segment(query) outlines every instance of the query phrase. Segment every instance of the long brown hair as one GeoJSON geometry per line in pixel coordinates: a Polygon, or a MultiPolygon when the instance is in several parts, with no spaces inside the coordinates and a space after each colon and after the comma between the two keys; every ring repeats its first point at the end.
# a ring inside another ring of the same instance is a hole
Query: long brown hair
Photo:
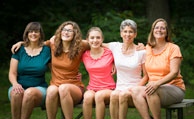
{"type": "Polygon", "coordinates": [[[63,46],[61,36],[62,28],[63,30],[64,26],[68,25],[72,25],[73,26],[73,30],[74,34],[73,38],[70,44],[69,51],[69,56],[70,60],[72,60],[78,55],[81,50],[81,47],[82,35],[81,31],[77,23],[76,23],[72,21],[67,21],[65,22],[59,26],[57,30],[56,29],[55,37],[56,35],[55,40],[55,48],[56,48],[54,53],[56,57],[61,55],[63,51],[63,46]]]}
{"type": "Polygon", "coordinates": [[[147,40],[148,45],[152,46],[150,47],[155,47],[156,45],[156,40],[153,35],[153,33],[155,26],[158,22],[164,22],[166,26],[165,25],[167,33],[167,34],[165,38],[166,42],[171,42],[169,31],[168,25],[166,21],[167,20],[165,20],[161,18],[160,18],[156,20],[155,20],[153,24],[152,23],[152,27],[148,37],[148,42],[147,40]]]}
{"type": "Polygon", "coordinates": [[[40,38],[38,44],[40,46],[42,46],[44,41],[44,32],[42,27],[40,23],[38,22],[29,22],[31,23],[27,23],[29,24],[27,25],[23,34],[24,46],[28,46],[30,44],[30,40],[28,38],[28,34],[29,32],[34,30],[35,31],[39,31],[40,33],[40,38]]]}

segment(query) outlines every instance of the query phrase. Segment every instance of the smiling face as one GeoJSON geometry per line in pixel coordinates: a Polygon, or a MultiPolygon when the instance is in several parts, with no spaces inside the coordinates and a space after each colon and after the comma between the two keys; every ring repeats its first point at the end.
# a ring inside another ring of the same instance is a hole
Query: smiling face
{"type": "Polygon", "coordinates": [[[87,41],[88,39],[89,44],[91,48],[100,48],[103,41],[102,34],[98,31],[94,30],[90,32],[87,41]]]}
{"type": "Polygon", "coordinates": [[[65,26],[64,27],[61,32],[61,39],[64,41],[71,41],[73,39],[74,35],[73,26],[69,24],[65,26]]]}
{"type": "Polygon", "coordinates": [[[157,23],[156,24],[153,31],[153,35],[155,38],[156,39],[165,39],[166,35],[167,37],[167,33],[166,24],[164,22],[160,21],[157,23]]]}
{"type": "Polygon", "coordinates": [[[125,26],[121,32],[120,33],[120,34],[122,38],[124,43],[133,43],[135,36],[136,38],[137,33],[129,26],[125,26]]]}
{"type": "Polygon", "coordinates": [[[38,42],[40,38],[40,31],[38,30],[30,30],[28,33],[28,38],[30,42],[38,42]]]}

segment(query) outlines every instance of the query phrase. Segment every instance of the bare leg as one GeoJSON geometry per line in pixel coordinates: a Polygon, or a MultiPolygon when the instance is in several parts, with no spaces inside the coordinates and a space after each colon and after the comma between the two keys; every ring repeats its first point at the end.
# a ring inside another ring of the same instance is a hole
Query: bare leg
{"type": "Polygon", "coordinates": [[[116,90],[112,92],[110,98],[110,111],[111,119],[119,119],[119,112],[118,114],[119,110],[119,93],[121,92],[116,90]]]}
{"type": "Polygon", "coordinates": [[[84,94],[83,107],[83,113],[84,119],[92,119],[92,107],[94,102],[95,92],[91,90],[88,90],[90,91],[86,91],[84,94]]]}
{"type": "Polygon", "coordinates": [[[41,91],[36,88],[29,88],[25,90],[22,103],[22,108],[21,119],[29,119],[34,107],[40,106],[42,101],[42,95],[41,91]]]}
{"type": "Polygon", "coordinates": [[[136,87],[132,88],[132,96],[134,104],[136,108],[140,114],[143,119],[150,119],[148,106],[145,95],[145,87],[141,86],[136,87]]]}
{"type": "Polygon", "coordinates": [[[112,90],[103,90],[96,92],[95,96],[96,108],[96,119],[104,119],[105,113],[105,104],[109,104],[110,100],[110,97],[112,90]]]}
{"type": "Polygon", "coordinates": [[[46,108],[48,119],[56,119],[57,110],[59,105],[59,96],[58,87],[54,85],[50,85],[52,86],[49,86],[47,90],[46,103],[46,108]]]}
{"type": "Polygon", "coordinates": [[[22,105],[23,93],[21,94],[17,94],[13,92],[13,89],[11,92],[11,107],[12,119],[21,119],[21,111],[22,105]]]}
{"type": "Polygon", "coordinates": [[[132,100],[131,99],[131,94],[128,90],[126,91],[121,91],[119,95],[119,119],[126,119],[126,117],[128,109],[129,101],[130,103],[130,105],[132,100]]]}
{"type": "Polygon", "coordinates": [[[160,89],[159,88],[151,95],[150,96],[146,95],[147,100],[151,113],[152,111],[153,117],[155,119],[161,119],[161,106],[159,94],[160,89]]]}
{"type": "Polygon", "coordinates": [[[71,84],[63,84],[59,86],[59,91],[61,106],[62,109],[65,117],[65,119],[73,119],[73,106],[76,104],[80,103],[83,95],[82,96],[82,92],[81,90],[78,86],[71,84]]]}

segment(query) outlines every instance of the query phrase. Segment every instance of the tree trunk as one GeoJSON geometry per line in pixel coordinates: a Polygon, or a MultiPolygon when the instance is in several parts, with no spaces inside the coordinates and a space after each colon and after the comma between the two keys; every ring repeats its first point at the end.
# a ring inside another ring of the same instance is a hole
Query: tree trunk
{"type": "Polygon", "coordinates": [[[168,23],[169,26],[170,24],[170,14],[169,5],[169,1],[167,0],[145,0],[146,4],[146,7],[147,17],[150,23],[152,24],[153,22],[154,21],[159,18],[161,18],[165,19],[168,23]]]}

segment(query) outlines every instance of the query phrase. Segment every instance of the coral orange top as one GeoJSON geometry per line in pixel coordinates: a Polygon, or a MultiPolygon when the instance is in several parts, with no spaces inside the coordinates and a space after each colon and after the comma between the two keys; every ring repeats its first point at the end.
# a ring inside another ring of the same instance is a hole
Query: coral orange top
{"type": "Polygon", "coordinates": [[[54,85],[59,86],[59,85],[67,83],[77,85],[75,86],[83,87],[84,89],[84,84],[79,80],[77,80],[76,76],[78,75],[80,63],[82,61],[81,58],[82,54],[88,49],[89,49],[89,47],[87,43],[82,42],[82,49],[78,55],[72,60],[71,61],[68,57],[68,53],[63,53],[59,56],[55,57],[54,54],[55,48],[54,44],[50,43],[50,41],[46,41],[46,45],[51,47],[51,51],[52,55],[51,64],[52,78],[50,82],[50,85],[54,85]]]}
{"type": "MultiPolygon", "coordinates": [[[[182,55],[180,51],[180,48],[176,45],[172,43],[168,43],[165,48],[161,53],[156,55],[152,52],[152,48],[148,45],[146,47],[146,57],[145,64],[146,70],[148,74],[149,78],[149,81],[156,81],[160,80],[165,77],[169,72],[170,74],[170,60],[177,57],[181,58],[182,61],[182,55]]],[[[177,86],[184,90],[185,90],[185,87],[184,82],[180,73],[180,69],[177,77],[170,82],[168,84],[177,86]]]]}

